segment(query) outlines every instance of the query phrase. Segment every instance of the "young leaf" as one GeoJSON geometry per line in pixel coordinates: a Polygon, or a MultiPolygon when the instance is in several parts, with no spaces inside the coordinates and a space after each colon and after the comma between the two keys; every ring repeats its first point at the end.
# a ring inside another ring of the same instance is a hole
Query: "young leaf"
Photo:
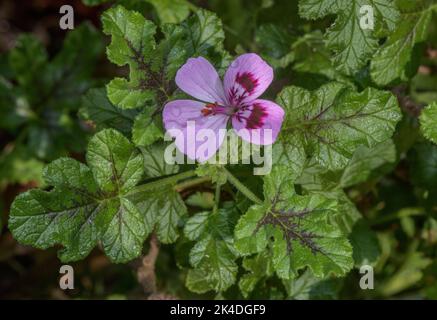
{"type": "Polygon", "coordinates": [[[64,248],[59,254],[61,261],[71,261],[84,258],[98,242],[102,243],[103,248],[110,259],[115,262],[126,262],[141,254],[142,244],[147,235],[144,223],[138,210],[132,202],[126,197],[126,193],[134,187],[143,173],[142,158],[126,138],[116,131],[107,129],[98,133],[90,141],[87,156],[89,167],[70,158],[61,158],[48,165],[44,172],[44,178],[47,184],[55,187],[50,191],[33,189],[18,196],[12,204],[9,225],[11,231],[19,242],[41,248],[46,248],[60,243],[64,248]]]}
{"type": "Polygon", "coordinates": [[[144,147],[148,146],[152,144],[159,139],[163,138],[163,134],[162,129],[158,127],[158,126],[155,122],[153,115],[153,109],[146,109],[136,117],[132,130],[132,139],[134,143],[138,146],[142,146],[144,147]]]}
{"type": "Polygon", "coordinates": [[[145,0],[152,4],[155,8],[158,14],[161,24],[168,23],[179,23],[183,21],[189,14],[190,8],[195,6],[190,4],[187,0],[145,0]]]}
{"type": "Polygon", "coordinates": [[[148,65],[151,59],[156,46],[154,37],[156,29],[155,25],[150,21],[146,20],[140,13],[134,11],[130,11],[121,6],[117,6],[104,12],[102,16],[103,32],[113,38],[107,49],[107,55],[109,60],[119,66],[129,65],[130,71],[128,80],[124,78],[115,78],[107,85],[108,97],[112,103],[122,108],[137,108],[144,105],[154,98],[154,91],[150,89],[151,73],[148,65]]]}
{"type": "Polygon", "coordinates": [[[401,115],[396,99],[391,93],[369,88],[360,93],[356,93],[351,89],[339,83],[330,83],[323,86],[313,93],[297,87],[287,87],[279,95],[277,102],[286,109],[286,116],[281,134],[283,140],[293,141],[294,148],[303,146],[308,156],[312,156],[319,163],[329,169],[334,170],[344,168],[357,148],[361,145],[372,147],[390,138],[401,115]]]}
{"type": "Polygon", "coordinates": [[[263,251],[270,242],[270,238],[274,239],[274,244],[270,244],[273,251],[273,265],[278,276],[284,279],[291,279],[297,276],[298,270],[309,267],[316,277],[324,277],[331,273],[341,276],[351,269],[353,263],[351,246],[340,230],[328,223],[328,217],[336,213],[337,203],[320,195],[299,196],[293,192],[293,181],[287,179],[286,168],[279,166],[275,166],[270,175],[265,177],[264,193],[265,197],[264,205],[253,205],[239,221],[235,229],[235,245],[242,255],[246,255],[263,251]]]}
{"type": "Polygon", "coordinates": [[[153,65],[154,69],[162,69],[166,81],[173,81],[178,69],[191,57],[203,56],[213,63],[215,67],[221,70],[229,64],[230,55],[223,49],[224,33],[222,23],[216,14],[202,9],[199,9],[193,14],[180,24],[167,24],[162,26],[161,29],[164,35],[164,39],[159,43],[153,65]]]}
{"type": "Polygon", "coordinates": [[[188,56],[205,56],[215,51],[223,51],[224,32],[221,20],[213,13],[203,9],[199,9],[181,25],[185,33],[191,41],[186,41],[186,48],[188,56]]]}
{"type": "Polygon", "coordinates": [[[196,192],[188,197],[185,201],[187,205],[204,209],[212,209],[214,206],[214,195],[210,192],[196,192]]]}

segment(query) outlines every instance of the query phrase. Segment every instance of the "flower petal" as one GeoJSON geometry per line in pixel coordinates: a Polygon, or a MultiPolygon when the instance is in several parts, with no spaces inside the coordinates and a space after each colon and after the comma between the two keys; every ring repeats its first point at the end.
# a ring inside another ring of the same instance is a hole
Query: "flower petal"
{"type": "Polygon", "coordinates": [[[175,81],[179,88],[193,97],[205,102],[225,104],[227,103],[226,96],[224,93],[223,84],[218,74],[209,61],[202,57],[190,58],[177,72],[175,81]]]}
{"type": "Polygon", "coordinates": [[[250,53],[239,56],[230,66],[225,74],[224,83],[225,92],[228,100],[231,104],[236,106],[251,102],[257,98],[266,90],[273,80],[273,69],[260,57],[256,54],[250,53]]]}
{"type": "Polygon", "coordinates": [[[284,110],[276,104],[267,100],[257,99],[247,106],[242,110],[233,116],[232,121],[233,128],[242,139],[251,143],[262,145],[268,145],[274,143],[280,131],[284,116],[284,110]]]}
{"type": "Polygon", "coordinates": [[[205,103],[191,100],[175,100],[165,105],[163,112],[163,120],[165,129],[172,137],[176,138],[175,144],[179,151],[185,154],[190,158],[197,161],[202,162],[206,161],[214,155],[223,142],[226,135],[226,126],[230,116],[223,114],[217,114],[204,116],[201,111],[205,106],[205,103]]]}

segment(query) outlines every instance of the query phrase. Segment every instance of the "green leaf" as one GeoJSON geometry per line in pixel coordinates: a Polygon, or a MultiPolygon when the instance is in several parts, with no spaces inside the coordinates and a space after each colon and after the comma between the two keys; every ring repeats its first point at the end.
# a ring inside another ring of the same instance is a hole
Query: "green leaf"
{"type": "Polygon", "coordinates": [[[307,33],[297,39],[292,46],[292,51],[294,54],[294,60],[293,69],[301,74],[296,79],[296,85],[304,87],[308,89],[317,88],[330,80],[334,80],[346,83],[350,82],[344,75],[335,68],[331,59],[331,54],[323,38],[323,34],[318,30],[311,33],[307,33]],[[305,76],[306,74],[309,79],[307,81],[305,76]]]}
{"type": "Polygon", "coordinates": [[[200,177],[210,177],[212,182],[218,184],[222,185],[226,183],[227,179],[226,175],[223,171],[222,167],[223,166],[214,164],[205,163],[197,166],[196,170],[196,174],[200,177]]]}
{"type": "Polygon", "coordinates": [[[95,179],[102,191],[123,193],[129,190],[139,182],[143,174],[143,158],[137,149],[135,149],[128,139],[118,132],[111,129],[106,129],[96,134],[89,142],[87,156],[87,161],[94,174],[95,179]]]}
{"type": "Polygon", "coordinates": [[[199,9],[188,19],[182,24],[183,29],[191,41],[187,42],[187,46],[186,48],[188,56],[204,56],[214,50],[218,51],[223,49],[224,33],[222,23],[216,14],[203,9],[199,9]]]}
{"type": "Polygon", "coordinates": [[[95,124],[98,131],[107,128],[113,128],[125,134],[130,134],[137,112],[133,110],[125,110],[118,108],[111,103],[108,99],[104,88],[100,88],[98,89],[91,89],[82,97],[82,106],[80,110],[80,116],[86,120],[92,121],[95,124]]]}
{"type": "Polygon", "coordinates": [[[351,246],[340,230],[334,226],[328,223],[328,217],[334,215],[337,210],[337,203],[320,195],[301,196],[294,193],[293,182],[287,178],[286,169],[282,166],[275,166],[270,175],[265,177],[264,193],[265,197],[264,204],[252,206],[244,216],[240,218],[235,229],[235,247],[244,255],[261,252],[269,245],[273,251],[273,265],[278,276],[284,279],[291,279],[296,277],[299,270],[309,266],[313,273],[316,277],[324,277],[331,273],[341,276],[351,269],[353,263],[351,246]],[[274,239],[273,243],[269,242],[270,237],[274,239]]]}
{"type": "Polygon", "coordinates": [[[147,109],[139,114],[136,118],[133,126],[132,133],[132,139],[134,143],[138,146],[148,146],[152,144],[164,136],[161,128],[155,123],[154,116],[152,113],[152,109],[147,109]]]}
{"type": "Polygon", "coordinates": [[[125,198],[121,198],[117,204],[118,210],[114,215],[102,237],[103,247],[107,255],[115,261],[129,261],[137,257],[141,254],[144,240],[150,231],[146,229],[143,219],[143,216],[138,209],[132,202],[125,198]]]}
{"type": "Polygon", "coordinates": [[[230,55],[223,49],[224,33],[222,23],[216,14],[203,9],[199,9],[193,14],[180,24],[176,25],[169,24],[162,27],[162,30],[165,36],[163,41],[158,44],[158,52],[155,64],[163,69],[166,80],[173,80],[177,70],[185,63],[188,58],[193,57],[202,56],[208,59],[219,71],[223,71],[226,66],[230,63],[230,55]]]}
{"type": "Polygon", "coordinates": [[[293,140],[291,141],[277,141],[273,146],[272,151],[273,161],[273,165],[282,165],[287,167],[287,171],[289,175],[289,180],[294,180],[298,178],[302,173],[306,163],[306,156],[305,151],[303,147],[300,143],[296,143],[296,145],[293,140]]]}
{"type": "Polygon", "coordinates": [[[109,60],[119,66],[129,65],[130,71],[128,80],[124,78],[115,78],[107,85],[108,97],[112,103],[122,108],[137,108],[142,106],[154,98],[154,92],[150,88],[149,82],[151,78],[151,74],[149,64],[156,46],[154,36],[156,31],[156,27],[152,22],[147,20],[139,13],[134,11],[130,11],[121,6],[117,6],[104,12],[102,16],[103,32],[112,37],[111,43],[107,48],[107,55],[109,60]]]}
{"type": "MultiPolygon", "coordinates": [[[[147,20],[138,12],[128,10],[121,6],[117,6],[108,10],[102,15],[103,29],[105,34],[111,35],[112,40],[107,49],[107,54],[110,61],[120,66],[129,65],[129,80],[125,78],[115,78],[106,86],[109,99],[112,103],[124,109],[146,107],[155,111],[165,103],[171,97],[174,90],[170,83],[174,78],[176,72],[187,59],[193,56],[202,56],[210,60],[219,68],[223,67],[227,63],[229,56],[223,49],[224,35],[221,22],[216,15],[200,8],[191,16],[178,25],[168,24],[163,25],[161,29],[163,36],[162,40],[156,45],[155,38],[156,27],[152,22],[147,20]]],[[[149,119],[145,115],[138,117],[135,129],[135,140],[142,145],[149,143],[150,136],[158,136],[157,130],[148,127],[144,133],[140,128],[149,119]],[[152,129],[152,133],[147,131],[152,129]]]]}
{"type": "Polygon", "coordinates": [[[41,74],[48,62],[48,56],[46,51],[41,42],[32,35],[25,34],[21,34],[17,41],[16,46],[9,52],[9,63],[14,73],[19,84],[25,88],[34,91],[33,85],[41,74]]]}
{"type": "Polygon", "coordinates": [[[391,93],[369,88],[360,93],[355,92],[351,89],[339,83],[330,83],[313,92],[293,86],[285,88],[278,96],[277,102],[285,108],[286,114],[281,133],[282,142],[293,140],[293,148],[304,147],[307,155],[313,157],[319,163],[329,169],[336,170],[344,168],[352,157],[356,149],[361,145],[372,147],[390,138],[401,115],[396,99],[391,93]]]}
{"type": "Polygon", "coordinates": [[[200,269],[190,269],[188,273],[187,272],[186,282],[185,282],[188,289],[193,292],[201,294],[206,292],[209,291],[210,286],[208,282],[208,270],[198,268],[200,269]]]}
{"type": "Polygon", "coordinates": [[[291,51],[291,46],[294,40],[294,39],[290,34],[287,29],[278,26],[273,24],[264,24],[259,27],[256,32],[255,39],[256,42],[260,48],[260,51],[270,64],[274,66],[285,68],[292,62],[294,57],[291,51]]]}
{"type": "Polygon", "coordinates": [[[48,61],[46,52],[40,43],[30,35],[21,35],[16,47],[11,51],[9,57],[11,68],[14,72],[16,78],[11,81],[1,81],[0,88],[0,97],[5,87],[11,96],[6,99],[6,108],[1,108],[2,125],[6,123],[6,128],[12,131],[19,128],[20,134],[19,144],[23,144],[28,148],[29,156],[49,160],[64,155],[69,151],[74,152],[83,152],[83,146],[85,142],[85,131],[75,116],[82,94],[95,84],[91,77],[103,48],[100,33],[89,24],[85,23],[67,33],[61,49],[52,60],[48,61]]]}
{"type": "Polygon", "coordinates": [[[185,201],[187,205],[197,207],[204,209],[212,209],[214,205],[214,195],[210,192],[196,192],[188,197],[185,201]]]}
{"type": "Polygon", "coordinates": [[[435,190],[437,186],[435,182],[437,178],[437,146],[431,143],[419,143],[414,146],[409,155],[410,174],[412,182],[416,185],[429,190],[435,190]]]}
{"type": "Polygon", "coordinates": [[[437,9],[436,5],[426,5],[427,1],[418,0],[413,3],[410,2],[402,12],[401,19],[402,23],[397,24],[396,30],[390,34],[383,46],[376,52],[371,62],[371,75],[373,80],[380,86],[385,86],[398,79],[405,81],[409,79],[409,64],[411,63],[413,51],[416,45],[426,40],[432,16],[432,11],[437,9]]]}
{"type": "Polygon", "coordinates": [[[437,144],[437,102],[434,102],[422,110],[422,112],[420,116],[420,120],[421,130],[424,136],[429,140],[437,144]]]}
{"type": "Polygon", "coordinates": [[[143,79],[135,79],[135,76],[139,76],[139,74],[134,76],[130,82],[123,78],[114,78],[106,87],[109,100],[116,105],[121,108],[125,109],[138,108],[145,105],[154,98],[154,92],[144,84],[143,79]]]}
{"type": "Polygon", "coordinates": [[[355,205],[349,198],[343,190],[340,184],[341,172],[335,172],[329,171],[319,165],[310,162],[306,167],[300,177],[294,182],[300,186],[300,187],[305,194],[319,194],[338,203],[338,210],[336,214],[330,217],[329,221],[336,225],[345,234],[350,234],[354,226],[362,217],[355,205]]]}
{"type": "Polygon", "coordinates": [[[88,6],[94,6],[110,1],[108,0],[82,0],[83,3],[88,6]]]}
{"type": "Polygon", "coordinates": [[[193,274],[198,274],[200,269],[202,273],[205,273],[205,279],[201,286],[194,288],[196,292],[205,292],[210,290],[219,291],[224,291],[232,285],[235,281],[238,268],[235,262],[237,255],[234,248],[233,231],[238,215],[236,208],[225,208],[213,213],[203,212],[196,214],[188,220],[184,230],[185,234],[189,239],[197,241],[190,253],[190,263],[195,269],[189,271],[187,278],[187,285],[191,290],[193,274]]]}
{"type": "Polygon", "coordinates": [[[90,87],[94,86],[94,82],[90,79],[103,52],[103,41],[101,33],[88,23],[84,23],[67,34],[62,48],[54,58],[48,68],[47,73],[50,78],[51,88],[55,92],[47,92],[46,95],[53,95],[58,100],[55,108],[59,108],[59,99],[67,107],[74,110],[78,108],[82,94],[86,92],[90,87]]]}
{"type": "Polygon", "coordinates": [[[143,172],[142,157],[120,133],[109,129],[100,132],[93,137],[89,143],[87,156],[89,167],[70,158],[61,158],[48,165],[44,171],[44,181],[53,188],[50,192],[36,189],[20,194],[12,204],[9,222],[9,227],[15,238],[21,243],[44,249],[60,243],[65,248],[58,253],[62,261],[72,261],[84,258],[99,241],[111,260],[118,263],[133,259],[141,253],[142,245],[148,233],[137,207],[126,198],[125,193],[133,188],[141,177],[143,172]]]}
{"type": "Polygon", "coordinates": [[[337,279],[333,278],[322,280],[318,278],[313,275],[308,271],[307,271],[297,278],[290,281],[283,281],[288,294],[288,298],[297,300],[320,299],[324,300],[331,299],[338,299],[338,294],[341,288],[342,282],[337,279]]]}
{"type": "Polygon", "coordinates": [[[365,146],[360,146],[355,152],[352,158],[344,170],[339,183],[340,187],[345,188],[366,181],[370,176],[373,170],[388,162],[391,163],[395,162],[396,158],[396,147],[391,139],[377,145],[373,148],[369,148],[365,146]]]}
{"type": "Polygon", "coordinates": [[[379,243],[375,233],[369,227],[363,220],[355,224],[349,237],[351,243],[353,248],[353,257],[356,267],[359,268],[364,265],[368,265],[375,266],[378,260],[380,253],[379,243]]]}
{"type": "Polygon", "coordinates": [[[144,148],[140,148],[143,156],[144,162],[144,169],[146,176],[151,177],[157,177],[169,175],[179,172],[179,166],[167,164],[165,160],[165,153],[166,145],[161,143],[157,143],[150,146],[144,148]]]}
{"type": "Polygon", "coordinates": [[[385,297],[395,295],[402,291],[415,286],[421,281],[424,275],[424,270],[432,263],[432,259],[428,258],[423,252],[417,251],[417,241],[413,241],[409,246],[404,260],[402,264],[396,272],[392,276],[382,283],[380,285],[379,291],[381,295],[385,297]]]}
{"type": "Polygon", "coordinates": [[[339,0],[300,0],[299,5],[299,14],[303,17],[309,19],[318,19],[333,14],[337,15],[336,20],[326,32],[327,47],[334,52],[333,61],[335,66],[345,74],[352,75],[363,67],[378,47],[378,36],[382,33],[382,29],[394,30],[399,17],[399,12],[394,1],[386,0],[339,0]],[[360,28],[360,20],[363,15],[359,10],[365,5],[371,6],[374,11],[374,19],[375,23],[374,30],[360,28]]]}
{"type": "Polygon", "coordinates": [[[189,219],[187,221],[184,227],[184,233],[186,237],[190,240],[194,241],[198,239],[200,236],[204,234],[208,227],[208,219],[211,213],[209,211],[205,211],[203,212],[197,213],[194,215],[189,219]]]}
{"type": "Polygon", "coordinates": [[[180,235],[178,230],[182,222],[182,218],[186,215],[187,209],[179,194],[174,190],[173,185],[166,185],[153,190],[148,191],[139,195],[138,197],[130,198],[144,215],[144,221],[147,232],[155,229],[159,240],[164,243],[172,243],[176,241],[180,235]]]}
{"type": "Polygon", "coordinates": [[[265,251],[252,257],[244,257],[242,265],[248,272],[242,275],[239,282],[239,287],[244,297],[247,298],[251,292],[253,292],[257,284],[264,279],[272,276],[274,271],[272,263],[271,258],[268,253],[265,251]]]}
{"type": "Polygon", "coordinates": [[[158,14],[160,20],[162,24],[167,23],[179,23],[183,21],[189,15],[190,9],[193,6],[186,0],[145,0],[152,4],[155,8],[158,14]]]}
{"type": "Polygon", "coordinates": [[[10,151],[4,150],[0,157],[0,186],[8,184],[15,184],[16,183],[24,185],[28,183],[36,183],[39,187],[43,182],[41,173],[44,166],[43,162],[33,158],[31,153],[24,146],[17,146],[10,151]]]}
{"type": "Polygon", "coordinates": [[[188,38],[186,31],[181,25],[171,24],[165,24],[160,28],[164,35],[164,39],[159,44],[157,49],[158,53],[156,55],[154,62],[155,68],[159,68],[162,69],[166,80],[169,81],[174,80],[177,71],[188,59],[185,44],[188,38]]]}
{"type": "Polygon", "coordinates": [[[158,238],[164,243],[170,243],[175,242],[179,235],[177,229],[182,218],[186,214],[187,210],[185,205],[179,194],[175,191],[169,192],[168,190],[168,194],[162,198],[161,203],[161,208],[157,218],[157,230],[158,238]]]}

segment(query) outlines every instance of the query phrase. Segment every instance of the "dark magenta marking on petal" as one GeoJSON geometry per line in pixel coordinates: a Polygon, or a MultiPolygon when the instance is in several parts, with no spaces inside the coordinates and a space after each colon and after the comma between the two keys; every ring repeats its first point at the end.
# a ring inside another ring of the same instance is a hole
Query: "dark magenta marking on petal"
{"type": "Polygon", "coordinates": [[[228,94],[231,104],[238,105],[246,98],[251,94],[252,94],[255,89],[259,84],[258,79],[250,72],[246,72],[242,73],[237,73],[235,80],[235,83],[240,86],[235,85],[231,87],[228,94]]]}
{"type": "Polygon", "coordinates": [[[267,115],[267,113],[265,109],[261,104],[255,103],[254,102],[252,111],[246,122],[246,128],[251,129],[256,129],[261,127],[264,125],[264,121],[263,121],[267,115]]]}
{"type": "Polygon", "coordinates": [[[255,78],[252,73],[248,72],[244,72],[243,74],[237,73],[236,80],[236,82],[242,86],[247,92],[252,93],[254,89],[258,86],[258,79],[255,78]]]}
{"type": "MultiPolygon", "coordinates": [[[[235,115],[238,121],[241,122],[244,118],[246,121],[246,125],[244,126],[248,129],[256,129],[261,128],[264,124],[264,120],[267,116],[268,114],[266,110],[262,105],[258,103],[254,103],[252,106],[251,112],[249,116],[247,117],[243,117],[240,112],[235,115]]],[[[241,107],[241,111],[248,110],[247,106],[241,107]]]]}

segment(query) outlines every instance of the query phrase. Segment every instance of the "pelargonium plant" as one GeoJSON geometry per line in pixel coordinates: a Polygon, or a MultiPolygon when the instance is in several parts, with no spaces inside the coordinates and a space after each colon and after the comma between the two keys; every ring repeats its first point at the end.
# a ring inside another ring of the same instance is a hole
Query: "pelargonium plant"
{"type": "MultiPolygon", "coordinates": [[[[83,0],[84,4],[98,7],[76,14],[99,15],[94,27],[79,15],[74,29],[58,34],[66,39],[61,50],[55,48],[61,39],[54,39],[45,51],[44,44],[31,34],[19,36],[0,58],[0,128],[1,132],[0,181],[5,218],[0,219],[0,295],[18,296],[1,287],[6,282],[18,290],[33,268],[59,275],[59,264],[70,264],[81,281],[75,291],[65,292],[66,297],[83,298],[134,297],[163,298],[274,299],[437,298],[436,255],[437,118],[435,0],[404,1],[400,0],[199,1],[195,0],[161,1],[83,0]],[[233,148],[232,140],[237,143],[230,156],[214,162],[221,151],[233,148]],[[246,156],[232,157],[250,149],[246,156]],[[2,273],[9,275],[7,282],[2,281],[2,273]]],[[[36,296],[46,297],[58,284],[47,284],[41,275],[36,296]]],[[[45,38],[56,33],[51,27],[45,38]]]]}

